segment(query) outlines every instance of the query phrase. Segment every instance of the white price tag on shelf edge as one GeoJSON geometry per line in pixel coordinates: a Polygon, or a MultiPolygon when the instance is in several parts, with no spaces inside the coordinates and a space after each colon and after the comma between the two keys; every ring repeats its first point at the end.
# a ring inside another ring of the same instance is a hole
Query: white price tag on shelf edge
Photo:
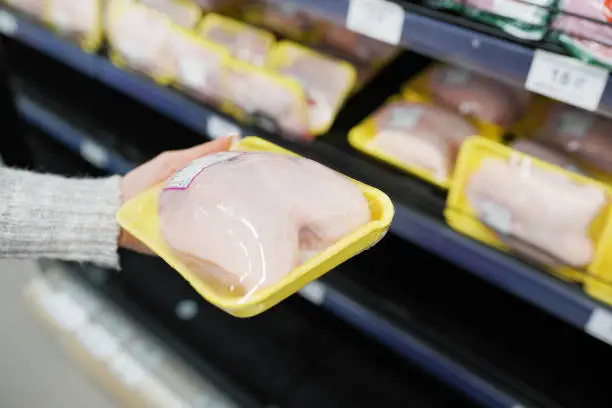
{"type": "Polygon", "coordinates": [[[346,27],[353,31],[386,43],[397,45],[401,42],[405,17],[405,11],[400,5],[384,0],[350,0],[346,21],[346,27]]]}
{"type": "Polygon", "coordinates": [[[0,33],[4,34],[8,36],[12,36],[16,32],[18,27],[18,23],[16,17],[10,13],[4,10],[0,10],[0,33]]]}
{"type": "Polygon", "coordinates": [[[104,168],[106,164],[108,159],[108,155],[107,151],[96,143],[90,140],[86,139],[82,141],[80,148],[80,153],[83,158],[90,163],[95,166],[99,168],[104,168]]]}
{"type": "Polygon", "coordinates": [[[314,281],[299,290],[299,294],[304,298],[314,304],[318,305],[322,304],[325,298],[325,294],[326,290],[325,285],[317,281],[314,281]]]}
{"type": "Polygon", "coordinates": [[[612,313],[603,309],[594,309],[589,319],[584,328],[585,332],[596,338],[608,344],[612,345],[612,313]]]}
{"type": "Polygon", "coordinates": [[[587,64],[577,59],[541,50],[536,50],[532,62],[525,84],[527,90],[552,98],[565,103],[591,111],[596,111],[608,80],[608,70],[587,64]]]}

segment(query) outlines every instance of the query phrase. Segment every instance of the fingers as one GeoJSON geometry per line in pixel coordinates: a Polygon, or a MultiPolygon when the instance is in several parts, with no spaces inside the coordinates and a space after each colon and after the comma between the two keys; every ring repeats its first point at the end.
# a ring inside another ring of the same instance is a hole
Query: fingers
{"type": "Polygon", "coordinates": [[[178,152],[188,161],[190,161],[209,154],[225,151],[229,150],[236,136],[229,136],[222,138],[218,139],[198,145],[188,149],[178,152]]]}

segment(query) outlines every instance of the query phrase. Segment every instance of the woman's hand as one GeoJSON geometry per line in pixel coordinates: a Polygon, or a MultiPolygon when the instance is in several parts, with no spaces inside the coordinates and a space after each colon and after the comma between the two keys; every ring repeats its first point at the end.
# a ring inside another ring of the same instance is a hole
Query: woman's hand
{"type": "MultiPolygon", "coordinates": [[[[139,166],[125,175],[121,181],[121,198],[123,203],[152,187],[167,180],[177,171],[196,159],[206,155],[229,150],[233,141],[234,137],[228,137],[208,142],[188,149],[171,151],[166,151],[149,161],[139,166]]],[[[147,254],[153,253],[143,244],[124,230],[121,230],[119,240],[119,246],[125,248],[135,251],[147,254]]]]}

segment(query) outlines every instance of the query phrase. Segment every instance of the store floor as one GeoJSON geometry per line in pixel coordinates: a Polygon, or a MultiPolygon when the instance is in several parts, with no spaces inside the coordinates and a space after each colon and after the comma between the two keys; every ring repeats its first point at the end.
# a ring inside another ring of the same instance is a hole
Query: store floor
{"type": "Polygon", "coordinates": [[[49,332],[39,324],[23,298],[24,288],[28,278],[36,274],[36,264],[31,262],[1,261],[0,267],[0,407],[7,408],[116,408],[119,407],[86,376],[84,372],[64,354],[49,332]]]}

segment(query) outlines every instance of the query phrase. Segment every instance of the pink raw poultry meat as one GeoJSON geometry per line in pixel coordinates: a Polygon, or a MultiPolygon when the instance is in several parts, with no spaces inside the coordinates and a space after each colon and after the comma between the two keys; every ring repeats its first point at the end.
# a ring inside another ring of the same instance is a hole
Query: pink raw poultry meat
{"type": "Polygon", "coordinates": [[[449,109],[429,104],[398,101],[384,106],[374,117],[377,129],[377,133],[372,142],[372,146],[399,160],[407,165],[430,171],[433,178],[441,182],[447,179],[453,169],[455,160],[462,142],[469,137],[477,134],[477,130],[468,122],[460,116],[449,109]]]}
{"type": "Polygon", "coordinates": [[[303,259],[323,250],[369,221],[371,216],[367,201],[357,186],[345,177],[317,163],[307,159],[270,153],[250,153],[228,152],[204,157],[176,174],[159,197],[159,211],[162,235],[167,243],[202,279],[239,295],[247,295],[258,289],[274,284],[292,271],[303,259]]]}
{"type": "Polygon", "coordinates": [[[61,0],[48,0],[47,6],[49,22],[61,32],[66,35],[77,36],[87,36],[94,35],[101,29],[100,25],[102,16],[98,0],[75,0],[71,1],[61,0]]]}
{"type": "Polygon", "coordinates": [[[533,165],[531,159],[516,156],[506,161],[498,158],[488,158],[483,161],[479,170],[469,178],[466,194],[471,206],[475,209],[479,219],[499,234],[501,239],[513,249],[548,263],[566,265],[577,268],[583,268],[593,260],[594,246],[589,235],[590,224],[607,203],[607,197],[604,191],[594,186],[579,183],[571,180],[565,175],[533,165]]]}

